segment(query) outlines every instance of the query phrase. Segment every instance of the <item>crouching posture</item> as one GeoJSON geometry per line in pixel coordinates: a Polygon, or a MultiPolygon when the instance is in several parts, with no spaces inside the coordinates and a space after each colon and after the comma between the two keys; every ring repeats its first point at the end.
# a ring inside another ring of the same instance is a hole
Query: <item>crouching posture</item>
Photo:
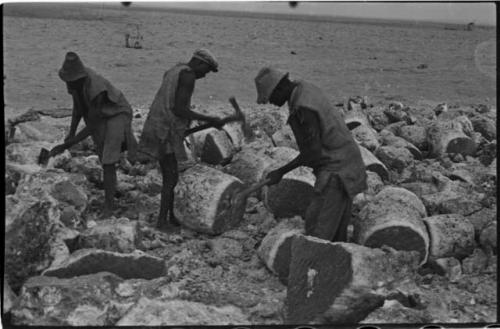
{"type": "Polygon", "coordinates": [[[366,189],[366,174],[365,169],[358,146],[352,137],[340,114],[329,102],[321,90],[313,84],[303,81],[291,81],[288,77],[288,73],[284,73],[272,68],[266,67],[260,71],[255,79],[258,96],[257,103],[261,104],[270,103],[280,107],[288,101],[289,113],[288,123],[291,127],[297,142],[300,153],[294,160],[280,168],[269,173],[266,178],[270,180],[269,185],[277,184],[286,173],[300,166],[312,167],[316,178],[314,189],[314,196],[305,214],[305,234],[332,241],[347,241],[347,228],[351,215],[352,197],[366,189]]]}
{"type": "Polygon", "coordinates": [[[222,128],[223,122],[219,118],[208,116],[192,111],[190,104],[195,84],[195,80],[203,78],[209,71],[218,72],[218,64],[214,56],[207,49],[201,49],[194,52],[188,64],[177,64],[164,73],[162,83],[150,108],[142,133],[139,144],[139,154],[141,158],[145,155],[150,158],[158,159],[162,174],[162,180],[161,205],[157,223],[158,228],[163,228],[180,225],[174,214],[174,190],[178,180],[178,163],[186,161],[187,157],[183,142],[190,124],[191,120],[200,120],[211,123],[213,127],[222,128]]]}
{"type": "Polygon", "coordinates": [[[108,218],[112,213],[117,181],[115,164],[120,160],[121,152],[127,150],[129,160],[134,163],[137,143],[132,133],[131,125],[132,119],[132,109],[122,93],[108,81],[89,68],[84,66],[77,54],[73,52],[67,52],[62,68],[58,72],[60,77],[66,83],[68,92],[73,97],[73,110],[70,131],[63,144],[55,146],[50,152],[49,156],[54,156],[90,136],[92,137],[98,155],[103,167],[103,182],[105,193],[105,199],[103,216],[108,218]],[[75,135],[79,123],[83,117],[86,126],[75,135]]]}

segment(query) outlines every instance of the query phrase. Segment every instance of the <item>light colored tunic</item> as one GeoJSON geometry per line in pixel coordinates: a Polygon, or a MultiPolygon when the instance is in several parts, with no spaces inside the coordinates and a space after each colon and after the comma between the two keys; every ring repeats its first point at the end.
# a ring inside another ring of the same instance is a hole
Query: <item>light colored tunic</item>
{"type": "Polygon", "coordinates": [[[68,90],[73,97],[74,105],[74,111],[73,115],[81,115],[87,127],[91,129],[91,136],[97,149],[97,152],[102,164],[112,164],[119,161],[121,152],[127,150],[129,160],[134,161],[136,155],[137,143],[132,133],[131,125],[132,117],[132,108],[122,93],[117,89],[107,80],[89,68],[86,68],[87,74],[87,78],[83,87],[83,97],[80,97],[77,92],[68,90]],[[102,98],[96,97],[104,92],[106,97],[102,98]]]}
{"type": "Polygon", "coordinates": [[[185,131],[189,128],[190,120],[176,116],[173,111],[175,104],[175,99],[180,73],[185,70],[192,70],[187,64],[178,64],[165,72],[161,86],[157,92],[145,122],[139,144],[139,150],[141,158],[144,155],[153,158],[158,158],[158,152],[160,147],[168,154],[174,153],[178,161],[185,161],[187,157],[183,143],[185,131]]]}

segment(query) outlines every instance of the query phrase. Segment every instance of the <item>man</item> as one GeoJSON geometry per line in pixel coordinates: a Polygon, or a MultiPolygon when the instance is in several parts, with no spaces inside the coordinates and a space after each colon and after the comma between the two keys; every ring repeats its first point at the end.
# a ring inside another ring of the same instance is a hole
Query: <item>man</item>
{"type": "Polygon", "coordinates": [[[347,241],[347,228],[351,215],[352,197],[366,189],[366,173],[358,146],[352,137],[340,114],[329,102],[321,90],[313,84],[303,81],[292,81],[288,78],[288,74],[272,68],[264,67],[258,74],[255,80],[258,96],[257,103],[261,104],[270,103],[279,107],[288,102],[289,112],[288,123],[291,127],[296,139],[300,153],[294,160],[280,168],[270,172],[267,177],[270,181],[268,185],[277,184],[286,173],[300,166],[308,166],[313,168],[316,179],[313,198],[305,213],[305,234],[331,241],[347,241]]]}
{"type": "Polygon", "coordinates": [[[190,60],[187,64],[180,63],[165,72],[161,85],[150,108],[142,133],[139,145],[139,152],[159,161],[162,174],[162,181],[161,204],[157,224],[158,228],[166,228],[180,225],[174,214],[174,190],[178,180],[178,162],[186,161],[187,157],[183,143],[186,132],[192,120],[200,120],[210,122],[213,127],[220,128],[224,124],[219,118],[208,116],[192,111],[190,104],[195,85],[195,81],[204,77],[208,72],[218,72],[218,64],[213,54],[206,49],[200,49],[195,51],[190,60]]]}
{"type": "Polygon", "coordinates": [[[119,161],[121,152],[127,150],[129,159],[134,162],[137,143],[133,135],[131,126],[132,118],[132,109],[122,93],[107,80],[89,68],[84,66],[78,55],[73,52],[67,52],[62,68],[58,71],[60,78],[66,83],[68,92],[73,97],[73,110],[70,131],[63,144],[58,145],[51,150],[49,155],[54,156],[91,135],[103,168],[103,181],[105,196],[103,216],[108,218],[112,213],[117,180],[115,164],[119,161]],[[83,118],[86,126],[75,135],[79,122],[83,118]]]}

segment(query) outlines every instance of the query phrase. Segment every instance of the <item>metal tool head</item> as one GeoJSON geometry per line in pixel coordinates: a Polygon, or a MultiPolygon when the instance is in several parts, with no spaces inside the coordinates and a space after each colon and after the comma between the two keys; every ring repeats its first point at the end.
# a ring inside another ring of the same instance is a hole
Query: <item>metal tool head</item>
{"type": "Polygon", "coordinates": [[[229,97],[229,101],[232,105],[235,110],[235,116],[239,119],[234,121],[240,121],[242,130],[245,138],[248,139],[255,137],[253,131],[249,125],[247,124],[245,115],[244,114],[238,104],[234,96],[229,97]]]}
{"type": "Polygon", "coordinates": [[[42,148],[38,157],[38,164],[43,166],[47,165],[48,162],[50,157],[50,151],[44,148],[42,148]]]}

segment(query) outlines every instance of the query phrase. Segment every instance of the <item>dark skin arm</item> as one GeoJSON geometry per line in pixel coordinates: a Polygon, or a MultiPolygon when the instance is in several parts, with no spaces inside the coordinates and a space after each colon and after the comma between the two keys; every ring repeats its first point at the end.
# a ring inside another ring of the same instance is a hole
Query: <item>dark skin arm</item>
{"type": "MultiPolygon", "coordinates": [[[[50,156],[54,156],[63,152],[67,149],[76,144],[80,142],[91,135],[92,131],[87,125],[81,130],[80,130],[76,136],[72,135],[70,129],[70,135],[65,139],[64,143],[56,146],[50,151],[50,156]]],[[[92,101],[96,104],[104,104],[104,102],[108,101],[105,93],[101,93],[92,101]]],[[[72,119],[72,129],[73,127],[73,119],[75,120],[76,124],[74,128],[76,131],[76,127],[81,119],[82,116],[81,113],[74,108],[73,112],[74,116],[72,119]]],[[[89,113],[91,117],[90,120],[96,120],[95,114],[89,113]]],[[[99,113],[99,111],[95,111],[95,113],[99,113]]]]}
{"type": "Polygon", "coordinates": [[[208,123],[212,123],[214,127],[222,126],[221,119],[214,117],[205,115],[192,111],[189,106],[190,102],[190,99],[194,89],[196,77],[194,73],[185,71],[184,71],[179,74],[179,79],[175,97],[175,102],[173,111],[175,115],[184,118],[191,120],[196,120],[207,121],[208,123]]]}
{"type": "Polygon", "coordinates": [[[292,117],[289,122],[295,136],[300,152],[298,156],[287,164],[269,173],[266,177],[270,179],[269,185],[277,184],[285,174],[294,169],[300,166],[306,166],[313,167],[318,163],[321,153],[321,141],[319,120],[317,116],[313,111],[304,108],[300,108],[292,117]]]}
{"type": "Polygon", "coordinates": [[[70,128],[68,135],[65,139],[65,142],[74,137],[79,123],[82,118],[82,114],[81,113],[77,108],[77,106],[75,98],[77,96],[73,96],[73,107],[71,123],[70,128]]]}

